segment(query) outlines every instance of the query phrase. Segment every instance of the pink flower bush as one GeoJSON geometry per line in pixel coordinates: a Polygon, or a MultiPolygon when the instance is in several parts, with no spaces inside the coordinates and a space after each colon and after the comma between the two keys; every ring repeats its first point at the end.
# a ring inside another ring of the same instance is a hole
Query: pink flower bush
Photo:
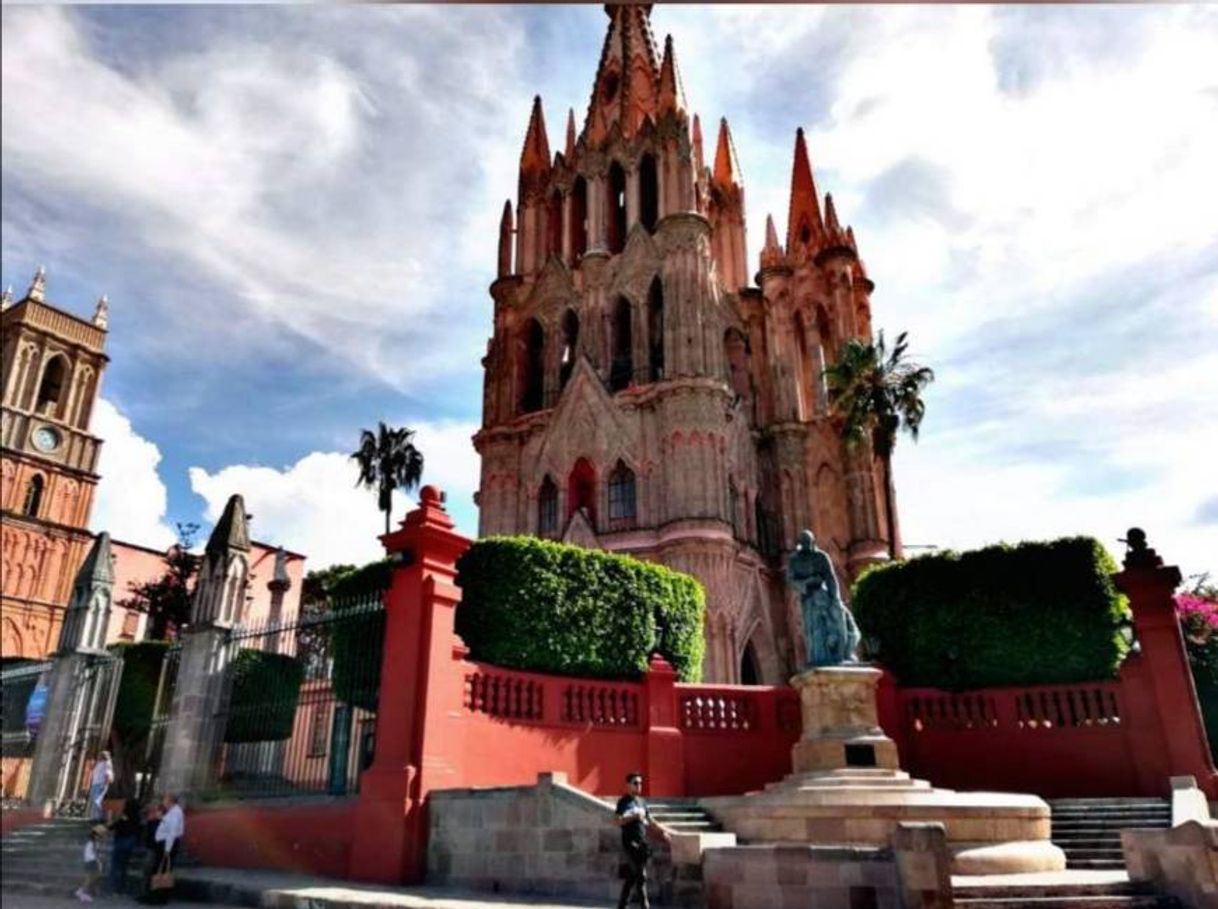
{"type": "Polygon", "coordinates": [[[1181,624],[1182,632],[1192,644],[1205,645],[1218,629],[1218,601],[1191,592],[1178,594],[1175,598],[1177,616],[1181,624]]]}

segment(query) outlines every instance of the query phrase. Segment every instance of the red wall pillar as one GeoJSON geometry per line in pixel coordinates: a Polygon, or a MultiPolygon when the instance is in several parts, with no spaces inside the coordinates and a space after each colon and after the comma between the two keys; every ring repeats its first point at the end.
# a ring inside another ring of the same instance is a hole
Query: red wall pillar
{"type": "Polygon", "coordinates": [[[645,755],[647,764],[645,775],[648,796],[680,796],[685,794],[684,742],[678,725],[675,669],[661,656],[657,654],[651,657],[644,683],[644,690],[647,706],[645,755]]]}
{"type": "Polygon", "coordinates": [[[381,538],[388,554],[401,558],[385,598],[386,624],[373,765],[362,775],[350,869],[352,878],[388,883],[415,882],[422,878],[426,848],[426,796],[436,779],[453,771],[448,752],[452,730],[443,722],[455,690],[459,701],[461,680],[453,680],[454,614],[461,592],[455,585],[456,561],[471,542],[454,531],[453,522],[443,507],[443,496],[437,488],[425,485],[420,494],[420,507],[409,513],[399,529],[381,538]]]}
{"type": "Polygon", "coordinates": [[[1193,775],[1210,798],[1218,798],[1218,779],[1212,761],[1186,651],[1175,610],[1173,595],[1182,578],[1177,566],[1164,566],[1154,550],[1146,547],[1144,534],[1135,528],[1129,532],[1130,550],[1124,559],[1124,570],[1113,577],[1119,589],[1130,598],[1136,636],[1142,653],[1122,676],[1130,689],[1126,695],[1126,704],[1141,706],[1130,725],[1136,729],[1157,727],[1161,736],[1153,737],[1141,733],[1130,744],[1140,781],[1145,780],[1145,767],[1165,768],[1166,772],[1153,781],[1158,796],[1168,794],[1168,775],[1193,775]]]}

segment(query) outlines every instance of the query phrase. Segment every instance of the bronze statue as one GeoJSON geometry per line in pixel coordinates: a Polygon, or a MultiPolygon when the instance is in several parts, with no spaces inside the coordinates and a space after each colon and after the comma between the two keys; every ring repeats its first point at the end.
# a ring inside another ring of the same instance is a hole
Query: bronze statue
{"type": "Polygon", "coordinates": [[[807,668],[828,666],[857,661],[856,650],[861,637],[851,614],[842,601],[833,567],[828,555],[815,545],[815,538],[811,531],[805,530],[800,533],[796,550],[791,555],[788,566],[787,580],[799,597],[808,657],[807,668]]]}

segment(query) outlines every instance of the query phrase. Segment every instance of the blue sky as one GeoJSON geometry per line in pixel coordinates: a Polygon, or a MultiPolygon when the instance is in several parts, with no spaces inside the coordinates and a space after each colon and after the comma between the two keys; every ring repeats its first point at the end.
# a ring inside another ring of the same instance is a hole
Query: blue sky
{"type": "MultiPolygon", "coordinates": [[[[21,292],[39,263],[48,266],[50,300],[84,315],[103,291],[111,299],[110,363],[94,430],[107,439],[94,527],[156,546],[169,541],[173,521],[213,521],[229,492],[245,494],[260,537],[309,554],[314,566],[375,556],[380,517],[345,462],[360,429],[381,419],[418,428],[428,481],[444,486],[461,527],[473,534],[477,460],[468,441],[478,422],[499,213],[514,184],[532,94],[542,94],[552,149],[560,147],[568,106],[585,111],[606,20],[599,5],[572,7],[4,7],[3,13],[3,281],[21,292]]],[[[686,95],[712,135],[720,115],[730,120],[747,190],[750,265],[755,267],[768,211],[783,233],[794,128],[805,127],[817,180],[854,228],[873,280],[876,325],[910,332],[916,354],[938,372],[920,442],[900,441],[895,470],[906,541],[954,547],[1070,533],[1094,533],[1113,549],[1130,523],[1144,524],[1157,548],[1187,571],[1218,569],[1218,487],[1211,461],[1218,446],[1218,212],[1218,10],[1174,5],[1135,7],[662,7],[652,13],[656,35],[673,34],[686,95]]]]}

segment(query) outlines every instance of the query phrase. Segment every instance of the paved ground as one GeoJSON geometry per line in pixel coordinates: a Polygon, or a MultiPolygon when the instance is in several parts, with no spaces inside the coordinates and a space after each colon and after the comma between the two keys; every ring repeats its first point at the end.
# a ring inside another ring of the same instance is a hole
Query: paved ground
{"type": "MultiPolygon", "coordinates": [[[[39,896],[18,892],[0,891],[0,899],[3,903],[4,909],[80,909],[84,904],[72,897],[57,897],[39,896]]],[[[97,906],[109,909],[139,909],[139,904],[129,899],[103,899],[95,900],[97,906]]],[[[191,903],[173,903],[181,909],[203,909],[203,904],[191,903]]],[[[213,909],[240,909],[238,907],[207,904],[213,909]]]]}
{"type": "Polygon", "coordinates": [[[953,875],[951,879],[954,886],[974,886],[1007,887],[1019,885],[1056,885],[1060,884],[1089,885],[1124,883],[1130,881],[1126,870],[1089,870],[1073,869],[1065,871],[986,875],[982,876],[962,875],[953,875]]]}

